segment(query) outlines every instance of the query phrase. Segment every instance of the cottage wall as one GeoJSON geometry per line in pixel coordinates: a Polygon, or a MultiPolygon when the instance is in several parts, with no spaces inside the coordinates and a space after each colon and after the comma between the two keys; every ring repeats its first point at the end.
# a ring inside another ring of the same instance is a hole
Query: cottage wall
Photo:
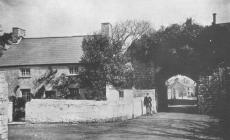
{"type": "MultiPolygon", "coordinates": [[[[6,79],[7,83],[8,81],[9,87],[8,85],[9,96],[13,96],[15,95],[14,90],[17,85],[21,86],[20,87],[20,89],[31,89],[31,93],[34,94],[35,90],[34,82],[43,75],[47,72],[48,72],[49,68],[50,67],[53,69],[57,69],[57,71],[56,76],[60,76],[63,73],[68,75],[69,73],[69,66],[67,66],[59,65],[59,66],[28,66],[25,68],[30,68],[30,76],[28,77],[22,77],[21,74],[20,68],[24,68],[22,67],[14,67],[0,68],[0,71],[4,71],[6,79]]],[[[80,92],[84,92],[84,90],[80,90],[80,92]]]]}

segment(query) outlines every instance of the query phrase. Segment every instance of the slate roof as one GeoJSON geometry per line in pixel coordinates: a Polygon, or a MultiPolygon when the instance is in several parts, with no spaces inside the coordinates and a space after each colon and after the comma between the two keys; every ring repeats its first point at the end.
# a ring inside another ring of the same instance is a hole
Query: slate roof
{"type": "Polygon", "coordinates": [[[55,64],[78,63],[80,60],[83,53],[81,47],[84,36],[74,36],[70,37],[56,37],[34,38],[26,38],[22,39],[20,43],[17,45],[13,45],[6,51],[5,51],[3,55],[0,59],[0,67],[15,66],[38,65],[51,64],[55,64]]]}

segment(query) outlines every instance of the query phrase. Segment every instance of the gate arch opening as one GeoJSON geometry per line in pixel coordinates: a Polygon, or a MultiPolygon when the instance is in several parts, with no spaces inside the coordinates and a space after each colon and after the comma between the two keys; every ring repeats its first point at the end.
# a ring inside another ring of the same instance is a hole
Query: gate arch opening
{"type": "MultiPolygon", "coordinates": [[[[170,80],[173,77],[179,75],[183,77],[189,78],[192,81],[197,85],[197,83],[199,76],[196,72],[185,70],[181,68],[182,69],[178,69],[174,68],[176,69],[163,69],[159,72],[156,75],[156,84],[157,102],[157,108],[158,112],[165,112],[169,111],[168,104],[168,89],[166,81],[170,80]]],[[[194,90],[195,94],[195,98],[197,94],[197,87],[196,85],[194,90]]],[[[197,103],[197,100],[193,101],[195,102],[196,101],[197,103]]],[[[197,99],[196,97],[195,99],[197,99]]]]}
{"type": "Polygon", "coordinates": [[[167,88],[167,99],[170,100],[177,99],[186,100],[196,100],[196,85],[197,85],[195,81],[188,77],[183,75],[174,75],[176,76],[172,76],[172,77],[165,81],[165,84],[167,88]]]}
{"type": "Polygon", "coordinates": [[[192,113],[197,113],[197,94],[196,89],[197,83],[192,79],[186,76],[182,75],[176,75],[171,77],[165,81],[165,85],[167,89],[167,103],[168,111],[171,112],[192,113]]]}

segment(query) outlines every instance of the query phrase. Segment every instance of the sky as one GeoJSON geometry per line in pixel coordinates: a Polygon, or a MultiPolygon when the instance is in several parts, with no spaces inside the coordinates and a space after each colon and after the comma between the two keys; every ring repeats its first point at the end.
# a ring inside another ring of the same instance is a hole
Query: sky
{"type": "Polygon", "coordinates": [[[26,37],[35,37],[58,36],[63,36],[82,35],[91,34],[96,31],[99,31],[101,26],[100,24],[104,22],[110,22],[112,25],[129,19],[134,20],[145,20],[151,22],[151,23],[155,29],[159,29],[162,25],[165,26],[175,23],[183,23],[188,17],[192,17],[196,22],[202,25],[210,25],[212,21],[212,13],[217,13],[217,23],[230,22],[230,0],[0,0],[0,23],[4,32],[11,32],[12,27],[18,27],[26,30],[26,37]]]}

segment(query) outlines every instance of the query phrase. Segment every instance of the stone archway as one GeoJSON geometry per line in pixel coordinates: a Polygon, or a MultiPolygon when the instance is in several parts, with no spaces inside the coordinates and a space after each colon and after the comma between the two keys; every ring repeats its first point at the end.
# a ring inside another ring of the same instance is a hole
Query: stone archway
{"type": "MultiPolygon", "coordinates": [[[[165,85],[165,81],[166,81],[171,77],[175,75],[182,74],[180,75],[184,75],[192,79],[197,83],[199,75],[198,74],[187,71],[182,71],[178,70],[172,71],[166,70],[162,70],[156,74],[156,91],[157,95],[158,109],[159,112],[163,112],[168,111],[168,103],[167,90],[167,86],[165,85]]],[[[197,93],[197,89],[196,87],[196,91],[197,93]]]]}
{"type": "Polygon", "coordinates": [[[168,110],[169,112],[188,113],[192,114],[196,114],[198,113],[198,109],[197,106],[198,106],[197,102],[198,100],[196,90],[197,84],[194,80],[189,77],[182,75],[175,75],[167,80],[165,83],[165,84],[167,88],[167,92],[168,110]]]}

